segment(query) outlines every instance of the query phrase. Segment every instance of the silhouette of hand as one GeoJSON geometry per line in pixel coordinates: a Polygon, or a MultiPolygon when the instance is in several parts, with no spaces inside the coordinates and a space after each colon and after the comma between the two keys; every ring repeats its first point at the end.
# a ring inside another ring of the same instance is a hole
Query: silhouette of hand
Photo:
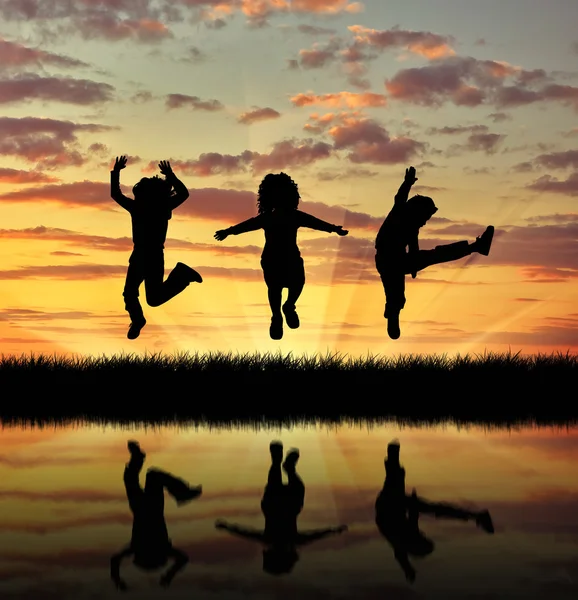
{"type": "Polygon", "coordinates": [[[417,274],[416,272],[412,272],[411,275],[413,279],[415,279],[417,274]]]}
{"type": "Polygon", "coordinates": [[[348,230],[344,230],[342,226],[338,226],[336,233],[341,236],[344,236],[348,235],[349,231],[348,230]]]}
{"type": "Polygon", "coordinates": [[[411,165],[406,171],[405,177],[405,181],[413,185],[413,183],[419,179],[415,177],[416,172],[415,168],[411,165]]]}
{"type": "Polygon", "coordinates": [[[113,168],[113,170],[118,171],[125,168],[126,166],[127,161],[127,157],[123,155],[124,156],[116,157],[115,164],[113,168]]]}
{"type": "Polygon", "coordinates": [[[219,241],[222,241],[228,237],[228,234],[226,230],[220,230],[215,233],[214,238],[219,241]]]}
{"type": "Polygon", "coordinates": [[[169,161],[160,161],[159,165],[158,165],[162,174],[166,176],[173,174],[173,172],[169,161]]]}

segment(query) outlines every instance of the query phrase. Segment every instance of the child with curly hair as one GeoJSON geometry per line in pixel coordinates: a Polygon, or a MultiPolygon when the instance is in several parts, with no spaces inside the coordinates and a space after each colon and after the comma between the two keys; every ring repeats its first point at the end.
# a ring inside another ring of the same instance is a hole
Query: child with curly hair
{"type": "Polygon", "coordinates": [[[270,329],[270,337],[276,341],[283,337],[283,313],[289,329],[297,329],[300,324],[295,305],[302,292],[305,282],[304,264],[297,243],[297,230],[301,227],[306,227],[316,230],[345,236],[349,232],[342,227],[328,223],[298,209],[300,197],[298,186],[288,174],[282,172],[278,174],[269,173],[265,176],[258,189],[258,215],[229,228],[217,231],[214,237],[220,242],[228,236],[263,229],[265,234],[265,243],[261,258],[261,265],[268,290],[268,298],[272,313],[270,329]],[[282,288],[288,288],[287,301],[282,305],[282,288]]]}

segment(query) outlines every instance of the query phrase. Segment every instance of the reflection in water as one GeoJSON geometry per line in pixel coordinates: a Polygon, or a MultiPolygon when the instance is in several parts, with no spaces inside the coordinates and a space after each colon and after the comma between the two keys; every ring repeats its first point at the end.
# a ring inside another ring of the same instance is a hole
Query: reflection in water
{"type": "Polygon", "coordinates": [[[152,600],[166,594],[179,600],[203,598],[305,600],[397,598],[407,600],[461,600],[468,598],[503,600],[576,600],[578,596],[578,428],[556,429],[528,427],[516,431],[452,426],[410,427],[391,424],[368,427],[292,427],[281,430],[286,446],[299,446],[301,457],[274,444],[270,455],[271,426],[259,430],[166,426],[134,428],[130,436],[140,441],[147,458],[135,442],[126,451],[126,429],[118,426],[75,426],[63,428],[4,427],[0,434],[0,600],[93,600],[123,597],[110,579],[140,600],[152,600]],[[347,523],[349,532],[301,548],[302,543],[339,530],[306,531],[320,526],[347,523]],[[183,508],[178,503],[201,492],[166,471],[203,484],[201,500],[183,508]],[[252,530],[222,522],[231,531],[245,532],[241,537],[214,528],[218,517],[257,528],[252,530]],[[405,452],[399,460],[399,446],[390,446],[384,474],[383,450],[394,437],[400,437],[405,452]],[[145,482],[146,468],[151,458],[166,470],[150,470],[145,482]],[[469,497],[492,514],[477,513],[469,497]],[[454,501],[458,506],[428,502],[422,499],[454,501]],[[268,470],[270,475],[260,508],[259,503],[268,470]],[[484,534],[494,520],[496,535],[484,534]],[[170,583],[169,591],[158,587],[163,573],[163,584],[170,583]],[[289,576],[271,577],[270,573],[292,572],[289,576]],[[124,487],[119,479],[127,461],[124,487]],[[400,561],[409,576],[406,582],[400,561]]]}
{"type": "Polygon", "coordinates": [[[416,572],[409,560],[409,556],[424,557],[432,553],[434,549],[434,542],[426,537],[420,529],[418,523],[420,514],[430,514],[438,518],[465,520],[475,520],[476,525],[488,533],[494,533],[493,523],[488,511],[469,511],[447,503],[432,503],[418,497],[414,488],[411,494],[406,494],[405,483],[405,468],[401,466],[399,459],[400,445],[396,439],[387,446],[387,457],[384,462],[386,475],[383,487],[375,502],[376,523],[381,534],[388,540],[394,551],[395,558],[403,570],[407,580],[413,583],[416,578],[416,572]]]}
{"type": "Polygon", "coordinates": [[[299,450],[291,449],[283,462],[283,445],[277,441],[270,443],[271,464],[261,503],[261,507],[265,520],[264,531],[228,523],[220,518],[216,523],[216,527],[237,535],[263,543],[266,547],[263,551],[263,571],[275,575],[290,573],[299,559],[297,548],[333,534],[337,534],[347,530],[345,524],[337,527],[298,532],[297,519],[304,505],[305,487],[301,478],[297,473],[296,466],[299,459],[299,450]],[[287,473],[288,484],[283,484],[281,468],[287,473]]]}
{"type": "Polygon", "coordinates": [[[176,500],[178,505],[182,505],[199,496],[202,492],[202,486],[193,487],[184,481],[162,470],[152,468],[147,471],[144,490],[140,485],[139,476],[146,456],[137,441],[128,441],[128,447],[131,457],[124,470],[124,482],[129,505],[133,515],[132,535],[130,544],[111,558],[111,577],[117,588],[123,591],[127,589],[126,583],[120,576],[120,564],[123,558],[133,555],[133,563],[143,570],[151,571],[165,566],[171,557],[175,563],[160,577],[160,585],[168,587],[177,573],[187,564],[188,558],[184,552],[174,547],[169,537],[164,515],[164,489],[176,500]]]}

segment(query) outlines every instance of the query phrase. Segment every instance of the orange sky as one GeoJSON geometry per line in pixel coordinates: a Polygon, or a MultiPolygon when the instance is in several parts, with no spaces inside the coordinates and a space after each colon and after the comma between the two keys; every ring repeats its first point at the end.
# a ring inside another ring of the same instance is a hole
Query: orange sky
{"type": "Polygon", "coordinates": [[[541,352],[577,349],[578,163],[577,5],[557,1],[555,10],[538,1],[484,2],[392,0],[385,11],[381,0],[255,0],[210,2],[185,0],[12,2],[0,0],[0,260],[0,353],[81,353],[211,351],[377,354],[504,351],[541,352]],[[162,307],[144,307],[148,323],[137,341],[128,341],[122,291],[131,244],[129,216],[110,199],[109,171],[116,155],[130,156],[121,179],[127,193],[142,176],[156,171],[159,160],[169,160],[191,193],[170,221],[166,255],[167,272],[178,260],[194,266],[205,278],[162,307]],[[278,342],[269,339],[270,314],[259,259],[264,240],[262,230],[216,243],[213,232],[256,215],[255,193],[265,173],[287,171],[299,185],[303,210],[350,230],[347,238],[301,229],[299,239],[308,282],[297,306],[302,325],[278,342]],[[401,339],[389,340],[383,315],[384,294],[374,265],[374,238],[409,165],[417,167],[416,193],[431,195],[440,210],[422,231],[422,248],[478,236],[492,223],[497,230],[491,253],[432,268],[407,281],[407,305],[401,315],[401,339]]]}

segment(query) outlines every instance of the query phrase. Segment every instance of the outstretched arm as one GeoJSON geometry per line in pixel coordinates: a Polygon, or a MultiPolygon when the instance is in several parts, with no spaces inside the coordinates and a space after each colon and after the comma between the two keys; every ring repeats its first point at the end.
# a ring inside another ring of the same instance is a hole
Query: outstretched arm
{"type": "Polygon", "coordinates": [[[111,557],[110,568],[111,579],[112,579],[118,589],[125,591],[127,588],[126,584],[120,576],[120,566],[122,559],[133,554],[133,552],[130,546],[128,546],[116,554],[111,557]]]}
{"type": "Polygon", "coordinates": [[[347,235],[348,231],[343,229],[342,226],[337,226],[317,218],[307,213],[301,211],[297,211],[299,216],[299,225],[320,231],[324,231],[330,233],[337,233],[341,236],[347,235]]]}
{"type": "Polygon", "coordinates": [[[115,164],[110,174],[111,178],[111,197],[123,208],[130,212],[132,207],[133,200],[127,197],[121,192],[120,183],[120,170],[125,168],[127,159],[126,156],[116,157],[115,164]]]}
{"type": "Polygon", "coordinates": [[[215,527],[219,529],[224,529],[230,533],[238,535],[238,536],[259,541],[264,541],[263,531],[238,525],[229,523],[219,518],[215,523],[215,527]]]}
{"type": "Polygon", "coordinates": [[[166,181],[172,185],[176,193],[171,196],[171,202],[170,209],[173,210],[182,204],[189,196],[189,191],[182,181],[179,180],[172,170],[171,166],[169,161],[160,161],[159,166],[161,173],[165,175],[166,181]]]}
{"type": "Polygon", "coordinates": [[[410,190],[412,186],[418,179],[415,177],[416,169],[412,166],[405,170],[406,172],[404,181],[401,185],[395,197],[394,205],[399,205],[403,204],[407,202],[410,190]]]}
{"type": "Polygon", "coordinates": [[[178,572],[183,569],[189,560],[188,556],[182,551],[175,548],[172,548],[170,552],[170,556],[175,559],[174,564],[168,569],[166,573],[161,576],[160,580],[160,584],[164,587],[168,587],[178,572]]]}
{"type": "Polygon", "coordinates": [[[346,525],[342,525],[338,527],[329,528],[307,531],[300,532],[298,535],[298,545],[305,545],[332,535],[339,534],[345,531],[348,529],[346,525]]]}
{"type": "Polygon", "coordinates": [[[214,236],[218,241],[222,241],[230,235],[236,235],[260,229],[263,227],[263,220],[261,215],[258,215],[229,228],[217,231],[214,236]]]}

